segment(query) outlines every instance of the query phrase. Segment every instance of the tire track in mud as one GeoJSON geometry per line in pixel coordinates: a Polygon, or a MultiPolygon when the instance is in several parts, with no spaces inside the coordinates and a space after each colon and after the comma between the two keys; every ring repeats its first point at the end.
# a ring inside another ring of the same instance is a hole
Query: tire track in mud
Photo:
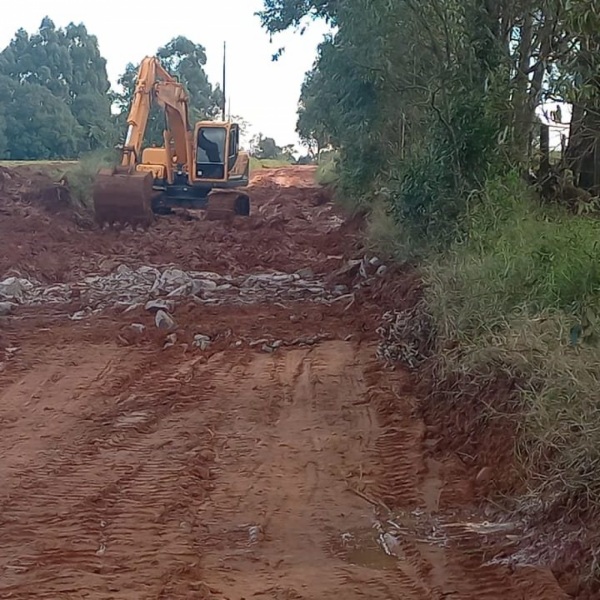
{"type": "MultiPolygon", "coordinates": [[[[160,370],[148,372],[142,360],[129,375],[143,369],[146,373],[138,378],[134,376],[118,397],[107,397],[103,390],[114,388],[114,383],[101,378],[85,396],[85,401],[104,408],[71,430],[68,437],[35,458],[39,461],[21,473],[19,483],[2,496],[0,518],[3,544],[0,550],[0,597],[23,598],[55,598],[61,594],[99,594],[117,598],[146,589],[148,597],[197,592],[205,587],[200,576],[199,551],[196,540],[197,521],[194,508],[204,502],[207,491],[212,486],[210,467],[214,454],[210,448],[211,437],[206,417],[201,410],[203,392],[188,379],[194,363],[180,367],[179,372],[159,383],[160,370]]],[[[129,377],[122,375],[118,383],[129,377]]]]}
{"type": "MultiPolygon", "coordinates": [[[[324,598],[342,591],[347,598],[400,598],[393,590],[397,582],[391,573],[351,565],[331,551],[331,536],[340,537],[354,523],[367,530],[371,527],[370,506],[346,490],[346,481],[357,477],[362,464],[363,475],[370,470],[366,450],[374,435],[374,419],[368,416],[369,408],[363,404],[358,410],[355,404],[364,391],[360,352],[350,343],[331,342],[306,350],[285,351],[273,356],[259,355],[240,373],[219,375],[216,394],[221,398],[237,386],[237,394],[225,410],[235,417],[218,433],[222,446],[217,463],[217,486],[206,507],[203,519],[214,531],[201,542],[207,553],[205,564],[207,581],[227,599],[252,598],[324,598]]],[[[420,598],[403,588],[402,598],[420,598]]]]}
{"type": "Polygon", "coordinates": [[[449,523],[458,515],[440,511],[440,497],[447,483],[443,478],[444,465],[424,457],[424,427],[422,422],[413,417],[416,401],[407,391],[403,373],[383,373],[375,363],[367,371],[370,399],[378,416],[382,431],[375,445],[376,453],[375,462],[381,465],[378,479],[372,490],[373,497],[380,498],[386,505],[378,508],[378,517],[383,521],[391,518],[397,529],[393,553],[400,559],[399,566],[410,579],[413,586],[418,586],[421,598],[449,598],[453,600],[503,600],[507,598],[518,600],[566,600],[567,596],[561,591],[550,571],[531,568],[512,569],[499,565],[485,565],[484,560],[485,543],[464,524],[453,528],[444,527],[444,519],[449,523]]]}

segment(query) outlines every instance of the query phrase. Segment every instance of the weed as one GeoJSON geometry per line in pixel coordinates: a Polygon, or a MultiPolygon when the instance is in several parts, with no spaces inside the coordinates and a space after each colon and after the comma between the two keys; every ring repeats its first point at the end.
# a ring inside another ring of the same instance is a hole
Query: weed
{"type": "Polygon", "coordinates": [[[67,180],[70,192],[71,201],[73,202],[73,207],[76,212],[91,213],[93,210],[93,200],[92,193],[94,181],[99,170],[102,168],[113,166],[116,162],[118,157],[114,152],[95,152],[82,156],[78,162],[64,172],[64,176],[67,180]]]}

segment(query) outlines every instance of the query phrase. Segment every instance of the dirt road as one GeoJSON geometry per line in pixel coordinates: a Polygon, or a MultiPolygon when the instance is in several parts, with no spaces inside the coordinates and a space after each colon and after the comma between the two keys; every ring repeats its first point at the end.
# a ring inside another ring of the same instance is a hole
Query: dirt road
{"type": "Polygon", "coordinates": [[[344,222],[314,183],[310,167],[261,172],[254,180],[255,215],[231,226],[205,222],[189,215],[165,217],[148,232],[85,230],[60,210],[48,210],[15,194],[0,204],[0,233],[10,240],[0,275],[20,277],[21,293],[11,314],[0,319],[0,598],[104,599],[179,598],[283,600],[352,599],[553,600],[567,597],[547,569],[506,564],[512,542],[523,534],[518,525],[499,521],[473,504],[473,482],[463,478],[459,462],[438,463],[427,456],[436,439],[415,416],[411,377],[401,371],[387,369],[375,359],[380,319],[389,302],[413,291],[375,259],[363,260],[357,247],[358,223],[344,222]],[[158,330],[156,310],[145,305],[148,297],[161,302],[174,321],[171,329],[158,330]]]}

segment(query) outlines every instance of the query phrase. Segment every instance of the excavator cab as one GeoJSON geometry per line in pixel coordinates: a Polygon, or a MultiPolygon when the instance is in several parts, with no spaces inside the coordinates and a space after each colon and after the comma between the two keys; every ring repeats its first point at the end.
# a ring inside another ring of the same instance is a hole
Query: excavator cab
{"type": "Polygon", "coordinates": [[[239,125],[230,123],[208,122],[199,122],[196,127],[195,137],[197,145],[196,149],[195,176],[198,180],[210,181],[214,183],[223,183],[229,179],[229,175],[233,173],[235,178],[236,165],[244,170],[247,166],[239,153],[240,135],[239,125]],[[245,164],[237,165],[238,161],[245,164]]]}
{"type": "Polygon", "coordinates": [[[247,154],[240,152],[240,130],[238,124],[226,122],[201,122],[196,124],[194,138],[196,142],[196,148],[194,170],[194,179],[201,185],[210,185],[210,191],[207,195],[207,214],[209,219],[221,219],[231,214],[248,215],[250,209],[248,196],[236,189],[248,185],[249,173],[249,158],[247,154]]]}

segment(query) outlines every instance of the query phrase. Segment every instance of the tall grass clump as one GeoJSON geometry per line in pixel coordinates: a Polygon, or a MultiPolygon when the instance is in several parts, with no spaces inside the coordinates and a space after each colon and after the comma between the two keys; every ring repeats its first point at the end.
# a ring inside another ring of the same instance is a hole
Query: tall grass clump
{"type": "Polygon", "coordinates": [[[118,154],[114,151],[100,151],[87,154],[81,157],[80,160],[66,171],[64,176],[68,182],[71,200],[73,204],[73,208],[78,212],[89,213],[93,212],[93,185],[97,174],[100,169],[110,167],[116,165],[118,161],[118,154]]]}

